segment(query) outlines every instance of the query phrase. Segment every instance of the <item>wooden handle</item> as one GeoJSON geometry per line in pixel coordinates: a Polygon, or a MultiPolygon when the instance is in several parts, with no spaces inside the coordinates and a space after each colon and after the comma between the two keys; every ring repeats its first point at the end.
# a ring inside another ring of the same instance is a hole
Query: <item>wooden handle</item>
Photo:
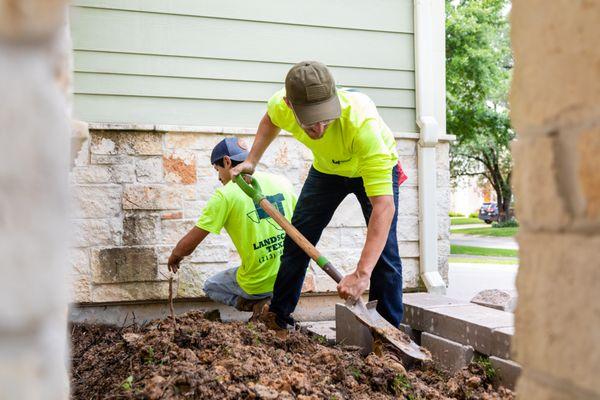
{"type": "Polygon", "coordinates": [[[267,214],[277,222],[284,230],[289,237],[314,261],[333,279],[338,283],[344,276],[326,259],[320,253],[295,227],[266,199],[262,199],[259,204],[267,214]]]}

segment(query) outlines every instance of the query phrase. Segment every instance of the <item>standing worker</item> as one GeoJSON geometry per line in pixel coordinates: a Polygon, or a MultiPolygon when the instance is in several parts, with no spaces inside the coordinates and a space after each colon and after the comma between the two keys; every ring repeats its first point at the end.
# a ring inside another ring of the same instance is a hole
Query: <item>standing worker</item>
{"type": "MultiPolygon", "coordinates": [[[[370,285],[369,300],[378,300],[377,311],[394,326],[399,326],[403,316],[402,291],[402,268],[396,235],[398,192],[398,186],[406,178],[399,166],[395,140],[392,133],[380,116],[373,102],[362,93],[336,89],[333,77],[325,65],[314,61],[304,61],[293,66],[287,74],[284,88],[274,94],[268,101],[267,111],[260,122],[254,143],[246,160],[231,171],[234,177],[241,173],[253,173],[263,153],[283,128],[312,150],[314,161],[303,187],[291,222],[312,244],[316,244],[340,203],[351,192],[357,197],[368,227],[366,240],[356,269],[342,279],[337,288],[339,295],[344,299],[358,299],[370,285]]],[[[283,329],[295,323],[291,315],[298,302],[310,257],[286,235],[280,269],[276,279],[271,304],[263,319],[272,329],[283,329]]]]}
{"type": "MultiPolygon", "coordinates": [[[[285,233],[266,213],[260,206],[255,204],[232,180],[231,169],[245,160],[248,153],[246,146],[237,138],[227,138],[219,142],[214,148],[211,155],[211,163],[217,172],[219,181],[223,184],[209,199],[196,224],[178,243],[168,259],[168,267],[170,271],[177,272],[184,257],[190,255],[209,233],[219,234],[224,227],[241,257],[241,265],[218,273],[208,278],[204,286],[204,291],[212,300],[232,306],[241,311],[250,311],[256,314],[270,298],[279,267],[285,233]]],[[[296,204],[296,196],[292,185],[286,178],[271,174],[259,172],[255,176],[263,191],[278,210],[289,220],[296,204]]]]}

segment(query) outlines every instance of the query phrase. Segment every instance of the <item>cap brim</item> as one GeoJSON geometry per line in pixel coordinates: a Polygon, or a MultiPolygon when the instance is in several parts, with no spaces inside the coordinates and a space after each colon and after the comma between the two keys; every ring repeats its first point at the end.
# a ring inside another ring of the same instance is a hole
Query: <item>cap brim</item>
{"type": "Polygon", "coordinates": [[[339,118],[341,114],[341,107],[339,99],[336,93],[336,95],[322,102],[302,105],[292,104],[296,116],[301,124],[306,125],[312,125],[321,121],[330,120],[339,118]]]}

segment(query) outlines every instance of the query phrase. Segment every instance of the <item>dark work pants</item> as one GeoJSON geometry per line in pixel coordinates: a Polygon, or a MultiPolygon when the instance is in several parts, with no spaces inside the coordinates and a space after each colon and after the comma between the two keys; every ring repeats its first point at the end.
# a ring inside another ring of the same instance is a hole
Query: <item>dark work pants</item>
{"type": "MultiPolygon", "coordinates": [[[[372,206],[365,192],[362,178],[351,178],[321,173],[312,167],[303,187],[292,218],[292,223],[313,245],[317,244],[324,229],[328,224],[338,206],[348,194],[352,193],[358,198],[367,225],[372,211],[372,206]]],[[[378,300],[377,311],[394,326],[399,326],[403,316],[402,291],[402,266],[399,252],[396,232],[398,211],[398,170],[395,166],[392,170],[394,203],[396,209],[384,249],[373,271],[370,282],[369,300],[378,300]]],[[[280,269],[275,282],[270,310],[277,315],[277,323],[283,327],[287,324],[293,325],[294,321],[290,316],[298,303],[309,259],[306,254],[290,237],[286,235],[280,269]]]]}

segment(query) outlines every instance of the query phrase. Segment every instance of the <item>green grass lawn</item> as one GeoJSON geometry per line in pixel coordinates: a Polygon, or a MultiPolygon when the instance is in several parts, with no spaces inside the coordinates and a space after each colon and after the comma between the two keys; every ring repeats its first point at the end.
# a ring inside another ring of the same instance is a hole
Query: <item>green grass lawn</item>
{"type": "MultiPolygon", "coordinates": [[[[518,251],[511,249],[504,249],[488,248],[468,246],[451,245],[451,254],[453,255],[457,254],[470,255],[484,256],[491,257],[518,257],[518,251]]],[[[501,229],[500,227],[495,229],[501,229]]]]}
{"type": "Polygon", "coordinates": [[[518,231],[519,227],[513,227],[499,228],[487,227],[485,228],[478,228],[456,229],[452,230],[452,233],[466,234],[473,235],[487,236],[500,237],[512,237],[516,235],[518,231]]]}
{"type": "Polygon", "coordinates": [[[477,218],[459,217],[452,217],[450,220],[451,225],[460,225],[475,224],[479,224],[483,223],[483,221],[477,218]]]}
{"type": "Polygon", "coordinates": [[[498,264],[515,265],[519,263],[519,259],[515,257],[516,258],[509,258],[505,257],[501,258],[487,257],[460,257],[460,255],[452,256],[448,259],[450,263],[463,263],[486,264],[498,264]]]}

